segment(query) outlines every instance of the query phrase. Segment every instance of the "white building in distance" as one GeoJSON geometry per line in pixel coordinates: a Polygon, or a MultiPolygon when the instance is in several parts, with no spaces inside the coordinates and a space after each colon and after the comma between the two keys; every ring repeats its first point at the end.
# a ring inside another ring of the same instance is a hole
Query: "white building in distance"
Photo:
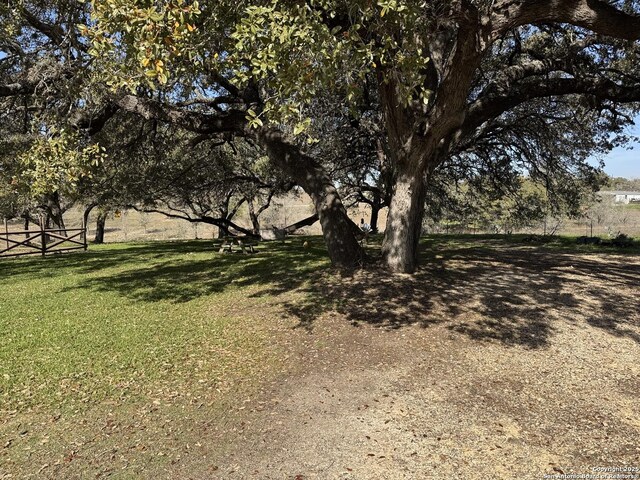
{"type": "Polygon", "coordinates": [[[634,202],[640,202],[640,192],[636,191],[600,191],[600,195],[613,197],[613,201],[616,203],[620,203],[627,204],[634,202]]]}

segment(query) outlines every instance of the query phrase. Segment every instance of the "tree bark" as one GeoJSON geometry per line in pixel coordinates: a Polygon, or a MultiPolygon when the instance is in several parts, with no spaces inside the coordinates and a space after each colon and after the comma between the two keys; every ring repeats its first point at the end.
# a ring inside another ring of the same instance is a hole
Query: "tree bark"
{"type": "MultiPolygon", "coordinates": [[[[229,194],[220,205],[218,210],[220,214],[220,218],[228,219],[229,213],[229,205],[231,196],[229,194]]],[[[225,225],[219,224],[218,227],[218,239],[222,239],[222,238],[230,236],[229,228],[225,225]]]]}
{"type": "Polygon", "coordinates": [[[391,157],[395,166],[395,181],[393,185],[382,250],[383,260],[391,271],[405,273],[412,273],[417,269],[419,248],[419,239],[421,234],[426,194],[425,173],[430,161],[435,162],[436,158],[437,144],[432,138],[415,135],[415,113],[403,108],[397,78],[392,76],[380,84],[380,93],[390,148],[391,157]]]}
{"type": "MultiPolygon", "coordinates": [[[[233,208],[230,208],[231,204],[231,200],[234,192],[230,191],[223,202],[219,205],[220,218],[229,223],[227,224],[218,223],[218,238],[223,238],[231,235],[229,228],[231,226],[238,227],[230,223],[237,213],[240,207],[246,200],[246,198],[241,199],[233,208]]],[[[253,232],[243,229],[239,229],[245,234],[249,234],[253,232]]]]}
{"type": "Polygon", "coordinates": [[[364,203],[370,206],[371,210],[369,225],[371,228],[370,232],[374,234],[378,233],[379,212],[386,206],[386,200],[382,200],[382,195],[379,189],[375,188],[366,188],[372,195],[373,199],[368,199],[361,191],[357,199],[358,203],[364,203]]]}
{"type": "Polygon", "coordinates": [[[301,228],[315,224],[319,219],[318,213],[315,214],[288,226],[283,229],[287,234],[292,234],[301,228]]]}
{"type": "MultiPolygon", "coordinates": [[[[24,223],[24,231],[27,232],[29,231],[30,223],[30,218],[28,213],[25,213],[23,217],[24,223]]],[[[29,233],[25,233],[25,238],[28,239],[29,237],[29,233]]]]}
{"type": "Polygon", "coordinates": [[[47,204],[46,206],[49,213],[49,216],[53,223],[58,229],[62,230],[61,234],[66,235],[66,228],[63,217],[63,212],[60,203],[60,198],[58,193],[54,192],[53,194],[47,196],[47,204]]]}
{"type": "Polygon", "coordinates": [[[218,234],[217,238],[220,239],[224,238],[225,237],[230,236],[230,234],[229,230],[225,227],[219,225],[218,228],[218,234]]]}
{"type": "Polygon", "coordinates": [[[346,210],[337,191],[334,186],[325,184],[323,189],[319,192],[315,192],[311,195],[318,213],[324,239],[333,265],[342,268],[350,268],[361,265],[364,260],[364,252],[353,231],[353,222],[348,218],[346,210]]]}
{"type": "Polygon", "coordinates": [[[394,187],[389,209],[382,251],[385,262],[392,271],[406,273],[413,273],[416,269],[418,264],[419,246],[424,210],[426,188],[423,174],[419,171],[399,171],[394,187]]]}
{"type": "Polygon", "coordinates": [[[252,230],[255,235],[260,235],[260,225],[258,215],[256,212],[254,204],[253,199],[248,199],[247,201],[249,217],[252,224],[252,230]]]}
{"type": "Polygon", "coordinates": [[[104,242],[105,231],[105,227],[107,215],[107,211],[99,211],[97,218],[96,225],[96,232],[95,236],[94,243],[99,244],[103,244],[104,242]]]}
{"type": "Polygon", "coordinates": [[[349,218],[340,196],[336,188],[327,173],[315,159],[301,152],[299,148],[285,141],[281,132],[274,130],[263,130],[259,136],[259,140],[266,149],[270,159],[298,183],[312,199],[321,225],[323,236],[332,264],[339,268],[351,268],[361,265],[364,260],[364,251],[354,234],[358,227],[349,218]]]}
{"type": "Polygon", "coordinates": [[[260,237],[260,232],[261,228],[259,219],[261,214],[269,208],[272,200],[277,190],[274,189],[270,191],[265,202],[256,210],[255,208],[254,199],[250,198],[247,198],[248,209],[249,213],[250,219],[252,223],[253,232],[255,236],[260,237]]]}

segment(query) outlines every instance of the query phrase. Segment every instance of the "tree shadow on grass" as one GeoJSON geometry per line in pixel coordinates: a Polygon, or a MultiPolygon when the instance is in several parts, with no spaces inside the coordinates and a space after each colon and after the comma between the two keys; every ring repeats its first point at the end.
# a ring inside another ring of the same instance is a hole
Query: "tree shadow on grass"
{"type": "MultiPolygon", "coordinates": [[[[479,249],[470,241],[441,244],[430,242],[422,260],[423,267],[414,275],[393,275],[375,266],[347,273],[339,273],[329,269],[321,239],[309,239],[310,246],[303,248],[301,239],[284,244],[276,243],[266,246],[256,255],[214,253],[211,242],[182,242],[141,244],[71,256],[16,263],[8,269],[23,275],[56,275],[56,264],[67,273],[80,274],[77,284],[66,288],[113,292],[136,301],[148,302],[165,301],[179,303],[234,289],[245,289],[248,296],[269,295],[300,323],[298,327],[313,331],[314,323],[323,315],[340,314],[355,326],[366,324],[393,329],[415,324],[425,328],[438,324],[479,341],[491,341],[534,349],[546,347],[555,329],[563,323],[600,328],[614,335],[640,343],[640,316],[636,291],[640,282],[640,266],[636,258],[577,255],[496,243],[482,243],[479,249]],[[285,295],[296,290],[299,295],[285,295]]],[[[3,269],[0,278],[12,274],[3,269]]]]}
{"type": "Polygon", "coordinates": [[[83,252],[16,259],[3,259],[0,263],[0,282],[16,278],[28,280],[73,275],[89,275],[96,278],[83,279],[82,283],[85,287],[119,291],[124,295],[144,301],[168,300],[173,301],[186,301],[204,295],[221,291],[227,286],[246,286],[250,284],[272,283],[274,277],[282,278],[284,285],[298,277],[317,269],[319,264],[329,264],[320,239],[314,239],[309,248],[302,248],[303,240],[296,239],[283,244],[279,242],[268,243],[258,246],[256,255],[246,255],[238,252],[219,254],[213,241],[185,241],[114,244],[90,248],[88,252],[83,252]]]}
{"type": "Polygon", "coordinates": [[[134,248],[132,254],[109,252],[101,261],[92,258],[81,261],[73,268],[76,273],[95,273],[68,289],[87,289],[104,292],[115,292],[122,296],[136,301],[147,302],[167,301],[173,303],[182,303],[210,295],[240,289],[267,287],[270,294],[277,295],[298,288],[320,267],[328,265],[320,245],[304,248],[300,242],[286,244],[276,243],[259,247],[257,253],[249,255],[238,252],[219,254],[210,242],[178,242],[174,244],[147,244],[134,248]],[[108,268],[121,266],[125,269],[109,272],[108,268]]]}
{"type": "Polygon", "coordinates": [[[180,242],[164,242],[115,244],[96,246],[90,245],[87,252],[82,251],[49,255],[45,257],[36,256],[16,258],[0,258],[0,281],[16,276],[26,279],[47,276],[67,275],[71,271],[82,273],[88,273],[149,260],[171,257],[192,253],[200,253],[212,251],[211,242],[184,241],[180,242]]]}

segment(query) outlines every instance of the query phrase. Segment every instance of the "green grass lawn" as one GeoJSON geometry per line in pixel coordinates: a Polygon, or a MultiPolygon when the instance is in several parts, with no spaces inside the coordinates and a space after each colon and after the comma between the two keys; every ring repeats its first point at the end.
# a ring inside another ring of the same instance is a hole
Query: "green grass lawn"
{"type": "Polygon", "coordinates": [[[489,248],[509,246],[524,247],[532,247],[544,251],[552,251],[572,253],[604,253],[627,254],[640,254],[640,239],[636,238],[631,246],[622,248],[609,245],[577,244],[577,236],[546,236],[523,234],[504,235],[474,234],[452,234],[450,235],[432,235],[424,237],[423,242],[427,247],[422,253],[424,262],[429,260],[432,249],[427,248],[430,246],[436,249],[445,249],[450,246],[458,248],[465,247],[473,248],[485,246],[489,248]]]}
{"type": "Polygon", "coordinates": [[[261,246],[262,251],[252,257],[239,254],[218,254],[207,241],[141,244],[116,244],[91,247],[89,252],[51,257],[0,261],[0,410],[23,410],[35,407],[78,408],[104,400],[155,396],[159,390],[194,388],[197,394],[198,385],[212,385],[229,373],[236,375],[264,360],[263,339],[255,325],[260,321],[261,307],[269,304],[272,297],[304,283],[309,272],[327,265],[320,242],[314,239],[312,248],[304,249],[300,241],[261,246]]]}

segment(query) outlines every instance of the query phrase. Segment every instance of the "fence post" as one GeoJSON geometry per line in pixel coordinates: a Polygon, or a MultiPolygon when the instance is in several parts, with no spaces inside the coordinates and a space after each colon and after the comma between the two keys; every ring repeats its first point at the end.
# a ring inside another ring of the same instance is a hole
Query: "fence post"
{"type": "Polygon", "coordinates": [[[8,249],[10,248],[9,241],[8,221],[5,217],[4,222],[4,223],[6,238],[6,248],[8,249]]]}
{"type": "Polygon", "coordinates": [[[41,215],[40,220],[41,240],[41,244],[42,256],[44,257],[46,254],[46,239],[45,230],[44,219],[41,215]]]}
{"type": "Polygon", "coordinates": [[[87,251],[88,246],[87,243],[87,228],[83,217],[82,222],[82,230],[83,228],[82,235],[83,239],[84,251],[87,251]]]}

